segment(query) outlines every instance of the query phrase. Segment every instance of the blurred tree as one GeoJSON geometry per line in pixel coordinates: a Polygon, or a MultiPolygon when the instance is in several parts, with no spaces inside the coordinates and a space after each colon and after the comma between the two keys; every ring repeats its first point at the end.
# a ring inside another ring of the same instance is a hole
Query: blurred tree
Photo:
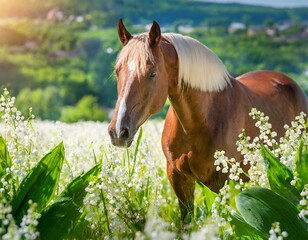
{"type": "Polygon", "coordinates": [[[61,109],[63,105],[62,97],[60,96],[60,92],[58,88],[53,86],[49,86],[43,89],[38,89],[32,90],[28,88],[21,90],[16,99],[16,104],[17,108],[21,110],[24,115],[27,115],[29,108],[33,106],[33,112],[38,118],[45,119],[58,120],[61,114],[61,109]]]}
{"type": "Polygon", "coordinates": [[[265,26],[272,27],[274,25],[275,21],[271,18],[268,18],[264,19],[263,23],[265,26]]]}
{"type": "Polygon", "coordinates": [[[93,96],[89,95],[82,97],[82,99],[75,105],[77,106],[67,106],[63,108],[61,118],[60,120],[66,122],[75,122],[83,120],[84,121],[90,121],[88,120],[97,121],[104,121],[108,120],[108,113],[100,107],[98,103],[97,102],[97,98],[93,96]]]}
{"type": "Polygon", "coordinates": [[[93,59],[95,59],[96,56],[102,47],[102,43],[100,39],[96,38],[86,38],[80,40],[77,47],[80,52],[81,52],[80,54],[86,58],[93,59]]]}

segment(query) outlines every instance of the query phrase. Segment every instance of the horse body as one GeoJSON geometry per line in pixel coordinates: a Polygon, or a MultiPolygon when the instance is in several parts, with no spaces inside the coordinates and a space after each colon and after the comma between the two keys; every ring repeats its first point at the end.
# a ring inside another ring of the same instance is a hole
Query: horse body
{"type": "Polygon", "coordinates": [[[116,72],[118,80],[118,99],[109,128],[112,143],[117,146],[129,146],[137,130],[150,115],[159,111],[168,97],[171,105],[166,117],[164,129],[162,135],[162,146],[167,162],[167,171],[169,180],[179,200],[182,220],[189,216],[188,212],[193,212],[193,202],[195,181],[199,180],[216,192],[222,187],[229,175],[214,171],[214,154],[216,150],[224,150],[227,156],[236,158],[240,162],[242,158],[235,148],[239,133],[244,129],[249,136],[253,137],[259,134],[254,122],[248,114],[253,106],[264,113],[269,117],[274,130],[278,133],[278,137],[284,134],[284,125],[290,123],[301,111],[308,114],[308,106],[306,96],[294,81],[283,74],[271,71],[258,71],[247,73],[235,79],[230,76],[221,62],[210,50],[195,40],[174,34],[161,34],[159,26],[155,21],[149,33],[132,36],[125,28],[121,20],[119,21],[118,30],[120,39],[124,46],[118,58],[116,65],[116,72]]]}
{"type": "Polygon", "coordinates": [[[170,182],[179,199],[183,219],[193,208],[193,198],[195,181],[199,180],[217,193],[229,176],[215,170],[213,157],[216,150],[224,150],[229,157],[234,157],[239,161],[243,158],[236,149],[236,142],[243,128],[248,136],[254,137],[258,135],[259,131],[255,126],[255,122],[248,114],[253,107],[265,113],[269,118],[274,130],[278,133],[278,138],[284,134],[284,125],[289,123],[301,112],[308,113],[307,102],[304,94],[294,81],[283,74],[271,71],[257,71],[247,73],[235,79],[231,79],[231,84],[224,91],[211,93],[196,90],[180,91],[170,97],[171,105],[166,118],[162,138],[162,147],[167,160],[167,169],[170,182]],[[190,105],[190,110],[185,108],[190,105]]]}

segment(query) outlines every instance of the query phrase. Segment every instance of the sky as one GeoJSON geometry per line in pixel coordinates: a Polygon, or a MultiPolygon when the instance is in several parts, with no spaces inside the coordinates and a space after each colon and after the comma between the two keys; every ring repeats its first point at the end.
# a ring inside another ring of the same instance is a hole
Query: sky
{"type": "Polygon", "coordinates": [[[308,7],[308,0],[201,0],[199,1],[209,2],[213,2],[220,3],[218,2],[229,3],[239,3],[246,4],[259,5],[277,7],[308,7]]]}

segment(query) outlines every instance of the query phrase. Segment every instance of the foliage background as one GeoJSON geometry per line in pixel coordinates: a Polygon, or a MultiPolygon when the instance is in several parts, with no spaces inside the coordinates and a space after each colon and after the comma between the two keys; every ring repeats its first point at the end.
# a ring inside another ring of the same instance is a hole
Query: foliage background
{"type": "MultiPolygon", "coordinates": [[[[307,75],[308,50],[307,31],[307,8],[276,8],[235,4],[219,4],[185,0],[175,1],[132,1],[112,0],[108,1],[48,0],[44,1],[34,0],[0,0],[0,87],[7,87],[17,99],[16,104],[25,114],[29,107],[33,107],[35,115],[42,119],[60,120],[69,122],[81,120],[107,120],[109,112],[116,100],[116,83],[113,72],[113,64],[121,46],[117,37],[116,25],[119,18],[123,18],[129,30],[134,33],[143,32],[153,20],[159,21],[163,31],[182,32],[188,34],[205,44],[215,52],[226,65],[232,75],[237,76],[251,70],[268,69],[281,71],[291,76],[308,92],[307,75]],[[230,26],[235,22],[245,23],[245,28],[231,31],[230,26]]],[[[157,116],[163,117],[166,109],[157,116]]]]}

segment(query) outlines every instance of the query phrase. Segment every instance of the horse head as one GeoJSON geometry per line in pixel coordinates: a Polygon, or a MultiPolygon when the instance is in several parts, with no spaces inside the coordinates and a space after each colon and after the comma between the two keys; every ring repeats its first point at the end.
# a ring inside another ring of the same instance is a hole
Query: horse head
{"type": "Polygon", "coordinates": [[[127,31],[121,19],[118,24],[118,32],[119,38],[123,45],[122,49],[118,56],[115,66],[115,71],[117,79],[117,85],[118,97],[112,119],[109,126],[109,133],[113,144],[121,147],[130,146],[133,140],[134,136],[138,129],[152,114],[156,113],[163,107],[168,95],[168,81],[164,58],[161,49],[161,31],[159,25],[154,21],[152,26],[149,32],[140,34],[134,36],[127,31]]]}

